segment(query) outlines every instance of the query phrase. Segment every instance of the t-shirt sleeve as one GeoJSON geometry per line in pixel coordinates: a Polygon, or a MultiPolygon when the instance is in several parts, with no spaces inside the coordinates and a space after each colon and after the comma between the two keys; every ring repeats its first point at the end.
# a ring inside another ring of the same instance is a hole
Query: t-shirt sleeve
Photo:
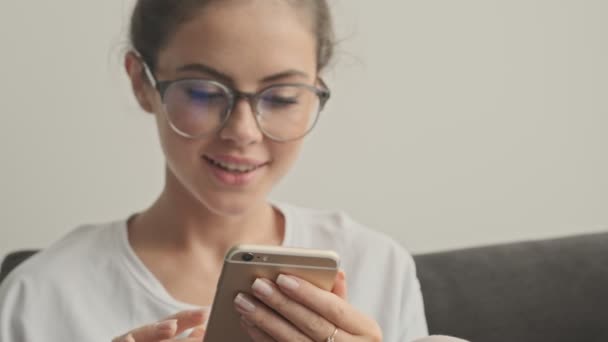
{"type": "Polygon", "coordinates": [[[410,342],[419,338],[428,336],[428,329],[425,314],[422,294],[419,281],[416,275],[416,269],[414,261],[411,255],[406,254],[405,259],[404,272],[405,276],[404,279],[406,283],[404,287],[404,294],[402,298],[401,311],[401,322],[403,322],[400,334],[399,342],[410,342]]]}
{"type": "Polygon", "coordinates": [[[26,305],[26,300],[27,294],[25,281],[12,278],[9,275],[0,288],[0,342],[18,342],[31,340],[26,334],[25,325],[23,321],[24,314],[23,310],[26,305]]]}

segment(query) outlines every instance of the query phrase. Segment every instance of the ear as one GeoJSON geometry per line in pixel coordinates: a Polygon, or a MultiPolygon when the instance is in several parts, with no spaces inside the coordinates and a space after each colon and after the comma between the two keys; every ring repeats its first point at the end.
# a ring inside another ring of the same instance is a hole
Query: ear
{"type": "Polygon", "coordinates": [[[130,79],[133,92],[141,108],[149,113],[154,113],[153,106],[153,98],[154,94],[153,89],[144,71],[142,61],[134,52],[130,51],[125,56],[124,67],[130,79]]]}

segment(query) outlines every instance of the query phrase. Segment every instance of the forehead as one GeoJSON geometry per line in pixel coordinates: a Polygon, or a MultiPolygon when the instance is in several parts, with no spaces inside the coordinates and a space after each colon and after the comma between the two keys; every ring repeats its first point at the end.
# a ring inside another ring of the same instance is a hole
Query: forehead
{"type": "Polygon", "coordinates": [[[207,6],[193,18],[179,27],[164,49],[159,53],[158,66],[159,72],[170,72],[182,65],[194,63],[201,63],[223,72],[235,79],[258,79],[288,69],[297,69],[314,76],[316,69],[316,41],[308,16],[302,8],[291,5],[289,1],[281,0],[233,0],[229,1],[216,1],[207,6]]]}

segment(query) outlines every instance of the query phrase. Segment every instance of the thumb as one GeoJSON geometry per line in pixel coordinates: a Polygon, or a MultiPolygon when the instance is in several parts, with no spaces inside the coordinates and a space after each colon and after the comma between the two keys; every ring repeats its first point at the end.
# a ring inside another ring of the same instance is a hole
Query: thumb
{"type": "Polygon", "coordinates": [[[341,270],[337,273],[335,281],[334,286],[331,292],[333,293],[344,300],[347,300],[348,295],[347,292],[346,273],[342,270],[341,270]]]}

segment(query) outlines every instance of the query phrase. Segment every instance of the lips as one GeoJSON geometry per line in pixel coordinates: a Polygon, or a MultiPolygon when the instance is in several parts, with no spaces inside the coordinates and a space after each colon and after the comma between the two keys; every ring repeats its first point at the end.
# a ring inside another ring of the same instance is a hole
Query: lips
{"type": "Polygon", "coordinates": [[[256,183],[259,178],[263,174],[262,170],[269,162],[261,162],[256,160],[226,155],[210,157],[212,156],[205,155],[202,158],[209,167],[212,175],[219,183],[232,189],[236,188],[243,189],[256,183]]]}
{"type": "Polygon", "coordinates": [[[266,165],[268,163],[260,162],[255,160],[237,157],[229,156],[220,156],[212,157],[206,155],[202,157],[210,164],[227,172],[239,174],[244,174],[252,172],[266,165]]]}

